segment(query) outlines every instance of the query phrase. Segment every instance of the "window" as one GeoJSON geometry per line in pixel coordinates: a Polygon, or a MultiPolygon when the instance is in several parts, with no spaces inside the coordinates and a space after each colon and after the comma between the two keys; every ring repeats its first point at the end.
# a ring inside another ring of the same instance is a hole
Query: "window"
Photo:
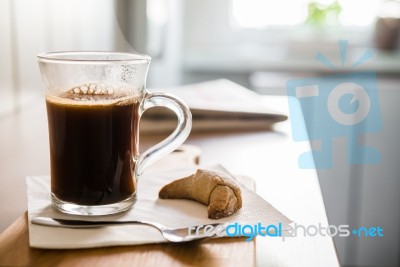
{"type": "Polygon", "coordinates": [[[381,0],[283,0],[231,0],[231,8],[232,22],[235,27],[244,28],[264,28],[270,26],[288,26],[299,25],[307,23],[314,24],[338,26],[368,26],[373,23],[378,11],[381,0]]]}

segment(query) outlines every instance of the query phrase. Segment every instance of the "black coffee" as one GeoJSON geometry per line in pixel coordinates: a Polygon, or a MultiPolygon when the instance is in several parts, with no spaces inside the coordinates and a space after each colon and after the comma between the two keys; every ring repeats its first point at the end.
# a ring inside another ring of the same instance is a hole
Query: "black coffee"
{"type": "Polygon", "coordinates": [[[49,130],[51,165],[51,191],[60,200],[81,205],[102,205],[114,203],[127,199],[136,192],[136,181],[134,175],[135,162],[133,158],[138,155],[138,143],[139,103],[133,98],[117,96],[112,93],[84,96],[79,92],[78,94],[71,90],[57,97],[51,96],[46,97],[49,130]]]}

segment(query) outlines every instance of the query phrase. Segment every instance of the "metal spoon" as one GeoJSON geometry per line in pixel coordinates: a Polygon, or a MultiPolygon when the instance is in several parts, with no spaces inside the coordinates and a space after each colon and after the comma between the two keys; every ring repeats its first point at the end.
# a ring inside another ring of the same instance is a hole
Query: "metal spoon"
{"type": "Polygon", "coordinates": [[[91,221],[63,219],[59,219],[47,217],[36,217],[31,220],[33,224],[49,226],[53,227],[76,228],[91,228],[108,226],[112,225],[131,224],[143,224],[148,225],[154,227],[160,231],[163,236],[167,241],[174,242],[185,242],[197,240],[207,238],[216,235],[217,231],[220,232],[224,230],[227,225],[223,223],[207,224],[213,227],[207,227],[207,229],[202,225],[183,228],[170,228],[155,222],[139,221],[91,221]]]}

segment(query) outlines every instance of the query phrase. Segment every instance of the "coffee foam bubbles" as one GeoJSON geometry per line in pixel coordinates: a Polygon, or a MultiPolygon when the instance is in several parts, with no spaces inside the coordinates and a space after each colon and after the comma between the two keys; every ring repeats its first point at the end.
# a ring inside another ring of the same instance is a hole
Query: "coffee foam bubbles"
{"type": "Polygon", "coordinates": [[[77,86],[67,90],[59,90],[59,93],[53,94],[52,95],[48,94],[46,96],[47,101],[55,102],[61,104],[73,105],[80,106],[117,105],[126,105],[134,102],[138,102],[139,98],[139,92],[135,96],[133,90],[129,88],[120,88],[108,86],[100,83],[99,84],[93,83],[90,83],[77,86]]]}

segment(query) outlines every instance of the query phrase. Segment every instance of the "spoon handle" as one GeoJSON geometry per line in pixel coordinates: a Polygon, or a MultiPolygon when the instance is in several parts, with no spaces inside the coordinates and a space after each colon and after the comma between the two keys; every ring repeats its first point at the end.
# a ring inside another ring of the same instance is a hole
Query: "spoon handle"
{"type": "MultiPolygon", "coordinates": [[[[58,219],[47,217],[36,217],[31,220],[31,223],[39,225],[50,226],[54,227],[75,228],[90,228],[106,226],[112,225],[123,224],[130,224],[141,223],[143,222],[135,221],[90,221],[78,220],[62,219],[58,219]]],[[[149,223],[144,223],[147,224],[149,223]]]]}

